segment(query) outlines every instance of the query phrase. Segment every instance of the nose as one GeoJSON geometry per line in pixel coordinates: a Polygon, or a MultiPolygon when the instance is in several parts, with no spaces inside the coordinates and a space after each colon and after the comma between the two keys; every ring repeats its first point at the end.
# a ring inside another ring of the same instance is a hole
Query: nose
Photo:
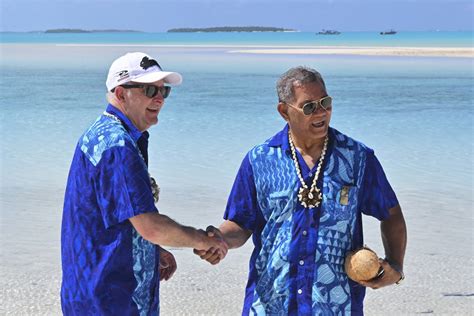
{"type": "Polygon", "coordinates": [[[164,103],[164,99],[160,92],[158,92],[154,98],[153,96],[153,101],[156,102],[160,103],[164,103]]]}
{"type": "Polygon", "coordinates": [[[311,115],[320,116],[324,116],[326,115],[328,111],[324,109],[320,106],[318,106],[312,113],[311,115]]]}

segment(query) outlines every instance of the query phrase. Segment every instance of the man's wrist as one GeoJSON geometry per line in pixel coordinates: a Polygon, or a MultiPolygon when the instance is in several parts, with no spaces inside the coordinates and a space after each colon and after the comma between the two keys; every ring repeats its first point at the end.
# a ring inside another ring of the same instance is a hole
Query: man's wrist
{"type": "Polygon", "coordinates": [[[394,283],[398,285],[399,285],[404,281],[405,277],[404,272],[401,270],[394,269],[400,274],[400,279],[396,282],[394,283]]]}
{"type": "Polygon", "coordinates": [[[385,261],[387,261],[393,269],[399,273],[400,277],[395,283],[395,284],[399,285],[404,281],[405,277],[405,275],[403,271],[403,267],[400,265],[385,258],[385,261]]]}
{"type": "Polygon", "coordinates": [[[208,242],[208,238],[206,233],[202,230],[196,230],[197,236],[197,249],[202,250],[207,250],[208,242]]]}

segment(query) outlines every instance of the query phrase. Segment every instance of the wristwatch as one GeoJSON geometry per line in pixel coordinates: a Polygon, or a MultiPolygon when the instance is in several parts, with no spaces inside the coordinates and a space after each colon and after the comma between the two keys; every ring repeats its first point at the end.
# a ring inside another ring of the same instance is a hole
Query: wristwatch
{"type": "Polygon", "coordinates": [[[400,278],[397,282],[394,283],[398,285],[399,285],[404,281],[405,277],[405,276],[402,270],[397,270],[400,274],[401,277],[400,278]]]}

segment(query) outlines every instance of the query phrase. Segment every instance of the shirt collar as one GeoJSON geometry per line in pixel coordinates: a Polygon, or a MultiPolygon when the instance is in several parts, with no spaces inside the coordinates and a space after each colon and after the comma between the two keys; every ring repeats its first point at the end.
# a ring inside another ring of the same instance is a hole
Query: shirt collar
{"type": "Polygon", "coordinates": [[[280,147],[281,145],[282,150],[287,151],[291,150],[290,149],[288,135],[289,126],[287,123],[284,128],[279,132],[271,138],[268,144],[271,147],[280,147]]]}
{"type": "MultiPolygon", "coordinates": [[[[289,126],[287,123],[284,128],[270,139],[268,146],[273,147],[280,147],[285,151],[290,152],[291,150],[290,148],[288,134],[289,126]]],[[[329,137],[328,146],[328,150],[330,150],[332,146],[334,136],[334,132],[333,128],[329,127],[328,132],[329,137]]],[[[329,152],[326,154],[328,155],[331,153],[329,152]]]]}
{"type": "Polygon", "coordinates": [[[130,134],[133,140],[136,142],[144,135],[147,140],[148,138],[148,132],[140,132],[136,126],[130,121],[128,117],[124,114],[116,107],[111,104],[108,104],[106,111],[107,112],[114,115],[119,118],[125,128],[130,134]]]}

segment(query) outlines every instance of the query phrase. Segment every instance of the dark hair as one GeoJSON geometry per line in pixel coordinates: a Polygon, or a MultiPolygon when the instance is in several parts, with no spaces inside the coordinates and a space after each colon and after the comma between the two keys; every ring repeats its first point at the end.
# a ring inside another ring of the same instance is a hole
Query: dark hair
{"type": "Polygon", "coordinates": [[[319,83],[326,91],[326,87],[323,78],[319,72],[311,68],[303,66],[299,66],[290,69],[281,76],[277,82],[277,91],[279,102],[290,103],[294,101],[294,85],[300,86],[305,84],[314,82],[319,83]]]}

